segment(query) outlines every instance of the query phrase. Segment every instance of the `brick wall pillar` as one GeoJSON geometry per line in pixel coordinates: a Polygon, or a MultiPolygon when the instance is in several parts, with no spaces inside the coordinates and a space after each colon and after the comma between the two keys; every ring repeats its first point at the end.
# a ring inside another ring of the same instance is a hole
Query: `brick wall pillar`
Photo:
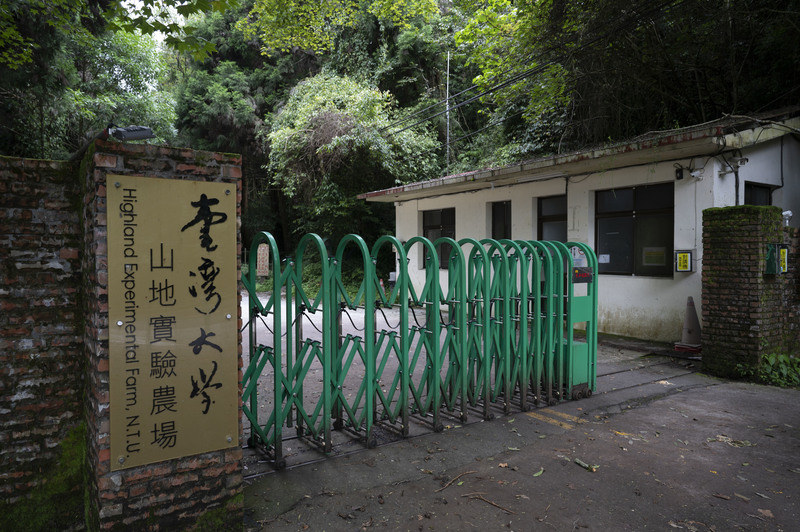
{"type": "Polygon", "coordinates": [[[789,243],[793,231],[781,227],[781,210],[777,207],[740,206],[708,209],[703,212],[703,243],[704,247],[702,276],[703,328],[702,334],[704,370],[719,376],[737,377],[757,368],[763,354],[782,353],[791,345],[797,345],[797,325],[792,322],[792,314],[797,317],[797,232],[794,231],[794,250],[790,256],[790,266],[788,274],[766,274],[767,244],[789,243]]]}
{"type": "MultiPolygon", "coordinates": [[[[85,332],[87,445],[88,461],[87,512],[89,529],[138,529],[171,530],[192,528],[201,525],[204,519],[212,517],[217,529],[236,529],[241,527],[243,506],[242,487],[241,417],[238,423],[239,431],[228,448],[156,463],[112,471],[110,437],[110,410],[125,406],[110,404],[109,371],[108,245],[107,236],[107,179],[109,175],[137,176],[230,183],[237,192],[237,229],[241,213],[241,160],[240,156],[152,146],[97,141],[85,157],[81,178],[84,184],[83,215],[85,234],[83,261],[85,332]]],[[[241,333],[238,351],[239,383],[241,379],[241,333]]],[[[237,231],[237,257],[240,250],[237,231]]]]}
{"type": "Polygon", "coordinates": [[[66,529],[83,516],[82,468],[83,462],[82,402],[83,378],[80,297],[81,276],[79,255],[81,235],[78,199],[80,189],[75,178],[76,167],[65,162],[0,157],[0,530],[39,529],[66,529]]]}
{"type": "Polygon", "coordinates": [[[788,259],[789,269],[784,280],[784,298],[783,311],[785,320],[784,331],[784,353],[800,355],[800,228],[787,226],[784,230],[784,241],[788,246],[788,259]]]}

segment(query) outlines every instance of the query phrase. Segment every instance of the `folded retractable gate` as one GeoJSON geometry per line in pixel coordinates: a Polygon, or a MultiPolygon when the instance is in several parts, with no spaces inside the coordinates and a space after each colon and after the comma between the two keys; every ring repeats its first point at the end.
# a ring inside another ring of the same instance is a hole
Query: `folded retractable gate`
{"type": "Polygon", "coordinates": [[[243,410],[250,427],[249,445],[258,445],[270,453],[277,468],[285,465],[282,448],[285,429],[289,428],[327,453],[332,449],[331,430],[349,430],[371,447],[377,443],[373,429],[377,422],[393,425],[403,436],[408,434],[410,416],[418,417],[434,431],[443,430],[442,414],[455,416],[465,423],[472,411],[490,420],[493,405],[500,405],[504,413],[589,396],[596,387],[597,326],[597,259],[586,243],[566,242],[441,238],[433,242],[419,236],[403,242],[392,236],[381,237],[371,248],[358,235],[347,235],[331,255],[320,237],[311,233],[302,238],[294,254],[281,259],[274,236],[263,231],[252,241],[249,269],[241,278],[249,296],[248,333],[249,355],[243,375],[243,410]],[[268,294],[255,293],[257,246],[268,245],[271,275],[268,294]],[[385,289],[374,268],[380,253],[396,253],[396,282],[385,289]],[[363,275],[357,294],[348,294],[342,279],[343,263],[354,258],[363,275]],[[407,257],[413,248],[424,257],[421,274],[412,284],[407,257]],[[438,247],[447,251],[447,270],[440,269],[438,247]]]}

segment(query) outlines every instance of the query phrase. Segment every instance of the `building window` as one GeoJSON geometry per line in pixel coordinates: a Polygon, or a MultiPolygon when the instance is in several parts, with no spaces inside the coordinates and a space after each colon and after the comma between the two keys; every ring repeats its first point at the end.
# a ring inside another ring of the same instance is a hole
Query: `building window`
{"type": "Polygon", "coordinates": [[[491,202],[491,238],[497,240],[511,238],[511,201],[491,202]]]}
{"type": "Polygon", "coordinates": [[[745,182],[745,193],[744,204],[749,205],[767,206],[772,205],[772,187],[761,184],[745,182]]]}
{"type": "Polygon", "coordinates": [[[567,196],[565,195],[538,198],[538,234],[540,240],[567,242],[567,196]]]}
{"type": "Polygon", "coordinates": [[[599,273],[672,277],[672,268],[674,225],[674,191],[671,183],[599,191],[596,194],[596,236],[599,273]]]}
{"type": "MultiPolygon", "coordinates": [[[[432,242],[441,237],[446,237],[455,238],[455,208],[423,211],[423,227],[422,233],[424,237],[432,241],[432,242]]],[[[448,269],[450,251],[449,246],[438,245],[437,252],[439,263],[441,269],[448,269]]]]}

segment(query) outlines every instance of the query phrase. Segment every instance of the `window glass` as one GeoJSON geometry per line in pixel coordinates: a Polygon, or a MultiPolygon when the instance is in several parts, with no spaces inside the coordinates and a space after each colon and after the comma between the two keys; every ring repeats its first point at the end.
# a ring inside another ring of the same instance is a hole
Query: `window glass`
{"type": "Polygon", "coordinates": [[[434,210],[430,211],[423,211],[423,224],[424,230],[429,229],[435,226],[437,227],[441,225],[441,210],[434,210]]]}
{"type": "Polygon", "coordinates": [[[503,201],[501,202],[492,202],[491,238],[496,240],[503,239],[511,239],[511,201],[503,201]]]}
{"type": "Polygon", "coordinates": [[[596,192],[596,208],[597,253],[600,273],[651,276],[671,276],[673,268],[674,210],[674,187],[671,183],[601,191],[596,192]]]}
{"type": "Polygon", "coordinates": [[[625,211],[632,211],[634,206],[634,197],[633,188],[628,188],[624,189],[615,189],[597,192],[597,213],[609,213],[625,211]]]}
{"type": "Polygon", "coordinates": [[[567,239],[567,195],[554,196],[541,198],[538,199],[538,230],[539,240],[549,241],[549,240],[565,242],[567,239]]]}
{"type": "Polygon", "coordinates": [[[540,239],[547,241],[556,241],[565,242],[567,239],[567,223],[565,220],[561,221],[555,220],[557,221],[541,221],[541,232],[540,239]]]}
{"type": "Polygon", "coordinates": [[[635,223],[635,235],[634,240],[637,244],[637,252],[635,258],[636,263],[635,272],[640,275],[663,276],[671,275],[673,264],[673,251],[672,247],[673,235],[673,214],[644,214],[636,216],[635,223]]]}
{"type": "Polygon", "coordinates": [[[674,197],[672,184],[664,184],[660,185],[653,185],[638,187],[635,190],[635,206],[636,210],[646,210],[665,209],[672,208],[674,204],[674,197]]]}
{"type": "Polygon", "coordinates": [[[633,217],[610,217],[598,220],[598,265],[600,273],[631,273],[633,266],[633,241],[632,237],[633,217]]]}
{"type": "MultiPolygon", "coordinates": [[[[435,210],[423,211],[423,236],[433,242],[441,237],[455,238],[455,208],[448,208],[435,210]]],[[[439,261],[439,265],[440,269],[447,269],[449,264],[449,257],[451,250],[449,245],[438,245],[436,249],[439,261]]],[[[424,267],[424,259],[421,267],[424,267]]]]}
{"type": "Polygon", "coordinates": [[[772,204],[772,188],[766,185],[745,182],[745,195],[744,204],[751,205],[768,206],[772,204]]]}
{"type": "Polygon", "coordinates": [[[566,216],[567,210],[567,199],[566,195],[561,195],[552,197],[540,198],[539,203],[539,215],[545,217],[562,215],[566,216]]]}

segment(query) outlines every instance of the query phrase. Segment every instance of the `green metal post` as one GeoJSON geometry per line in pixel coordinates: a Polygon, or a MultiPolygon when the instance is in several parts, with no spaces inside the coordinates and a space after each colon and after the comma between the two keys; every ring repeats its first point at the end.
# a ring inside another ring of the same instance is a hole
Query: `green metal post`
{"type": "Polygon", "coordinates": [[[409,432],[409,376],[408,365],[409,349],[408,308],[408,266],[406,252],[401,242],[395,236],[383,236],[377,240],[372,249],[371,256],[373,261],[377,261],[381,248],[386,245],[397,254],[398,274],[395,284],[386,298],[380,293],[381,299],[385,307],[393,309],[395,305],[399,306],[400,314],[397,335],[399,348],[396,353],[398,368],[396,379],[399,383],[396,400],[397,404],[396,409],[392,414],[400,419],[402,435],[406,436],[409,432]]]}
{"type": "Polygon", "coordinates": [[[508,330],[511,336],[510,341],[512,347],[510,354],[512,360],[510,380],[513,388],[519,386],[520,394],[520,410],[527,411],[527,401],[529,368],[531,357],[528,326],[528,303],[529,295],[528,272],[528,261],[519,242],[508,240],[501,240],[500,243],[505,247],[509,268],[509,281],[512,289],[509,295],[510,304],[514,308],[508,330]],[[509,251],[513,251],[513,255],[509,255],[509,251]]]}
{"type": "Polygon", "coordinates": [[[511,369],[510,334],[509,328],[510,320],[509,296],[510,292],[510,278],[506,250],[500,243],[492,239],[484,239],[480,243],[489,249],[491,269],[486,272],[490,277],[489,309],[491,316],[492,355],[494,360],[495,376],[492,399],[497,402],[502,389],[503,401],[503,408],[506,415],[510,413],[511,397],[511,381],[510,377],[511,369]]]}
{"type": "Polygon", "coordinates": [[[448,305],[450,323],[447,326],[443,347],[447,349],[440,349],[441,363],[445,364],[445,351],[447,355],[447,367],[442,384],[442,393],[446,397],[444,401],[451,412],[458,400],[460,404],[460,418],[464,423],[467,418],[467,403],[466,396],[468,359],[467,354],[467,330],[466,277],[466,260],[460,245],[453,239],[444,237],[436,240],[435,245],[443,244],[449,246],[450,251],[448,273],[448,288],[442,295],[444,304],[448,305]]]}
{"type": "Polygon", "coordinates": [[[472,389],[471,398],[473,402],[482,399],[483,403],[483,417],[487,420],[493,417],[489,409],[491,400],[491,345],[492,339],[491,332],[490,299],[490,261],[488,253],[484,247],[478,240],[470,238],[459,239],[459,244],[462,248],[468,245],[471,249],[468,255],[467,268],[468,289],[474,315],[470,325],[470,354],[474,353],[470,360],[470,370],[472,376],[469,381],[469,385],[472,389]]]}
{"type": "MultiPolygon", "coordinates": [[[[375,287],[371,281],[375,275],[373,262],[369,251],[363,239],[359,235],[349,234],[341,240],[337,249],[337,256],[339,272],[341,272],[345,250],[352,241],[361,254],[364,276],[359,292],[350,304],[351,308],[355,308],[362,297],[364,302],[364,319],[363,360],[365,367],[365,376],[362,382],[364,404],[361,411],[360,419],[363,419],[367,447],[374,447],[377,442],[373,432],[376,392],[375,346],[374,342],[375,334],[375,287]]],[[[348,294],[344,293],[345,300],[350,300],[348,294]]]]}
{"type": "Polygon", "coordinates": [[[539,379],[543,388],[543,397],[547,403],[555,404],[556,400],[554,386],[556,382],[554,371],[557,348],[558,350],[557,332],[558,326],[556,317],[559,297],[557,293],[556,282],[555,260],[549,247],[542,242],[536,241],[529,242],[538,252],[543,267],[542,300],[543,304],[542,313],[543,319],[541,327],[543,337],[542,341],[541,374],[539,379]]]}
{"type": "Polygon", "coordinates": [[[554,293],[555,299],[554,331],[555,335],[554,344],[555,350],[553,376],[554,374],[553,395],[552,403],[563,399],[565,386],[565,341],[564,334],[566,307],[565,279],[566,273],[565,258],[558,246],[558,242],[547,241],[543,243],[550,249],[553,259],[554,293]]]}
{"type": "Polygon", "coordinates": [[[541,399],[541,384],[543,361],[545,350],[543,346],[543,324],[545,320],[542,314],[542,278],[543,262],[539,252],[532,242],[518,240],[517,244],[523,249],[522,256],[526,259],[522,274],[526,281],[527,291],[522,299],[523,305],[527,312],[527,320],[521,322],[521,329],[528,333],[527,362],[522,378],[526,384],[530,383],[533,387],[534,405],[541,399]]]}
{"type": "MultiPolygon", "coordinates": [[[[409,363],[410,371],[414,371],[421,350],[425,349],[425,360],[423,372],[419,385],[411,379],[410,386],[413,401],[420,414],[424,415],[430,412],[434,415],[433,424],[434,428],[440,427],[438,413],[431,412],[433,396],[430,389],[430,375],[433,370],[433,361],[438,360],[439,340],[441,329],[440,321],[437,315],[436,319],[427,319],[424,326],[414,328],[420,336],[413,356],[409,353],[409,363]]],[[[429,301],[440,301],[439,272],[439,261],[436,249],[431,241],[418,235],[407,241],[404,246],[406,253],[416,244],[420,244],[424,255],[425,279],[422,289],[419,294],[413,286],[409,283],[409,293],[415,306],[426,305],[426,315],[429,301]]]]}

